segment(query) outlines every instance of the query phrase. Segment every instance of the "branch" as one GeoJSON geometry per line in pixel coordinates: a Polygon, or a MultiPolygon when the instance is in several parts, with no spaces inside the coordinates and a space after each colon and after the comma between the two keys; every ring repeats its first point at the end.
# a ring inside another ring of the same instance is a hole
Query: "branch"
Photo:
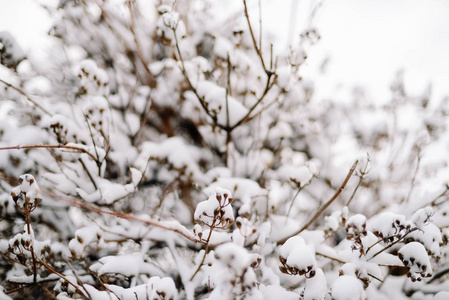
{"type": "Polygon", "coordinates": [[[179,45],[179,43],[176,32],[176,28],[172,28],[175,40],[175,46],[177,54],[181,63],[181,71],[190,88],[195,95],[199,101],[206,114],[211,117],[215,125],[219,126],[222,129],[226,129],[226,126],[220,125],[217,121],[217,117],[210,112],[207,107],[207,105],[204,100],[199,94],[197,90],[193,85],[186,71],[185,65],[179,45]]]}
{"type": "Polygon", "coordinates": [[[369,172],[368,167],[368,166],[371,161],[369,154],[368,152],[367,155],[367,161],[366,163],[363,171],[360,171],[359,179],[358,183],[351,196],[346,205],[348,207],[354,197],[363,180],[368,173],[369,172]]]}
{"type": "Polygon", "coordinates": [[[412,232],[418,230],[418,228],[415,228],[411,229],[400,238],[394,242],[388,245],[382,249],[380,250],[367,260],[368,261],[369,261],[386,250],[390,248],[396,244],[403,241],[406,236],[412,232]]]}
{"type": "Polygon", "coordinates": [[[89,155],[94,161],[98,161],[97,160],[94,155],[93,155],[89,152],[83,148],[74,146],[64,145],[59,145],[21,145],[6,147],[0,147],[0,151],[3,150],[11,150],[15,149],[19,150],[23,149],[42,148],[54,148],[65,149],[74,150],[89,155]]]}
{"type": "Polygon", "coordinates": [[[155,77],[152,73],[148,66],[148,64],[145,59],[139,42],[135,31],[136,24],[135,23],[136,18],[135,15],[135,10],[132,2],[135,2],[133,1],[128,1],[127,3],[130,13],[131,17],[131,21],[130,30],[133,36],[136,45],[137,53],[138,56],[148,76],[148,86],[152,88],[156,88],[157,84],[156,78],[155,77]]]}
{"type": "Polygon", "coordinates": [[[88,299],[81,289],[76,285],[73,283],[62,274],[57,271],[49,265],[42,260],[37,256],[36,255],[37,261],[38,259],[40,263],[51,272],[58,276],[74,287],[85,299],[88,299]]]}
{"type": "Polygon", "coordinates": [[[315,214],[303,227],[293,234],[286,238],[278,242],[278,244],[283,244],[289,238],[301,233],[303,231],[310,227],[319,217],[341,193],[343,191],[352,175],[358,163],[358,160],[356,160],[349,171],[342,185],[332,197],[332,198],[325,203],[315,214]]]}
{"type": "Polygon", "coordinates": [[[73,197],[69,196],[64,196],[56,195],[54,192],[48,191],[49,196],[67,201],[71,204],[77,207],[93,212],[111,215],[120,218],[140,222],[149,225],[161,228],[166,230],[175,232],[181,235],[192,242],[197,243],[205,244],[204,242],[199,240],[195,238],[193,234],[189,234],[190,232],[184,227],[186,230],[182,230],[179,228],[175,228],[157,221],[153,220],[149,220],[137,217],[130,214],[104,209],[95,205],[90,204],[79,200],[73,197]]]}
{"type": "MultiPolygon", "coordinates": [[[[258,56],[259,56],[262,66],[264,70],[267,74],[269,77],[272,72],[266,68],[264,60],[262,54],[261,50],[258,46],[255,37],[249,17],[247,5],[246,0],[243,0],[244,10],[245,15],[248,25],[250,33],[254,47],[258,56]]],[[[261,46],[261,41],[260,44],[261,46]]]]}
{"type": "Polygon", "coordinates": [[[34,100],[27,95],[24,91],[5,81],[1,79],[0,78],[0,82],[1,82],[9,87],[13,88],[15,90],[27,98],[28,102],[29,101],[47,115],[52,116],[50,112],[49,112],[34,100]]]}

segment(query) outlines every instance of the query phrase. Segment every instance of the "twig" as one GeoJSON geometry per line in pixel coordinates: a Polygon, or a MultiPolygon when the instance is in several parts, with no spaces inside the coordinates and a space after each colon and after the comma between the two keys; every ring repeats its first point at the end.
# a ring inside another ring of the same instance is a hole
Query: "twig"
{"type": "Polygon", "coordinates": [[[135,44],[136,44],[137,54],[148,76],[148,84],[151,88],[155,88],[157,86],[157,82],[154,76],[149,68],[145,58],[144,58],[142,50],[135,31],[136,24],[135,23],[135,10],[132,3],[133,1],[127,1],[128,8],[130,12],[131,20],[130,30],[133,36],[135,44]]]}
{"type": "MultiPolygon", "coordinates": [[[[28,236],[29,234],[31,238],[32,237],[31,230],[31,218],[30,214],[31,212],[29,208],[29,200],[26,196],[25,199],[25,203],[24,208],[26,220],[27,230],[28,236]]],[[[31,240],[31,244],[29,249],[31,253],[32,258],[33,270],[33,283],[37,283],[37,270],[36,259],[34,251],[34,236],[31,240]]]]}
{"type": "Polygon", "coordinates": [[[193,85],[189,77],[185,68],[185,65],[179,45],[179,43],[176,32],[176,28],[172,28],[175,40],[175,46],[177,54],[181,63],[181,71],[190,88],[195,95],[199,101],[202,107],[208,116],[209,115],[212,119],[215,125],[216,125],[223,129],[226,129],[226,127],[222,125],[220,125],[217,121],[217,117],[214,115],[208,110],[206,102],[204,100],[199,94],[197,90],[193,85]]]}
{"type": "Polygon", "coordinates": [[[190,281],[192,281],[196,275],[200,270],[204,262],[209,251],[209,248],[210,244],[209,244],[212,233],[215,227],[216,217],[216,215],[210,228],[209,234],[207,239],[206,241],[206,245],[204,254],[202,260],[193,275],[191,276],[190,281]]]}
{"type": "Polygon", "coordinates": [[[366,163],[363,171],[360,171],[359,179],[358,183],[351,196],[346,205],[346,206],[350,206],[349,205],[354,197],[363,180],[364,179],[366,174],[368,174],[369,171],[368,168],[369,163],[371,162],[369,154],[367,152],[367,161],[366,163]]]}
{"type": "MultiPolygon", "coordinates": [[[[229,103],[229,94],[231,91],[231,65],[229,53],[228,52],[227,59],[228,69],[227,78],[226,99],[226,127],[230,129],[230,124],[229,103]]],[[[226,130],[226,147],[225,160],[225,164],[228,168],[229,145],[231,141],[231,132],[230,130],[226,130]]]]}
{"type": "Polygon", "coordinates": [[[251,114],[254,110],[263,100],[273,86],[275,82],[275,80],[271,80],[272,76],[276,77],[276,73],[271,73],[268,76],[265,88],[261,96],[255,104],[250,108],[245,116],[240,119],[237,123],[232,126],[229,130],[232,131],[239,126],[244,123],[245,123],[251,119],[252,118],[249,118],[251,114]]]}
{"type": "Polygon", "coordinates": [[[404,240],[405,237],[412,232],[418,230],[418,228],[414,228],[412,229],[411,229],[401,237],[401,238],[394,242],[388,245],[387,246],[380,250],[367,260],[368,261],[372,259],[381,253],[390,248],[396,244],[404,240]]]}
{"type": "Polygon", "coordinates": [[[261,50],[258,46],[255,37],[249,17],[247,5],[246,0],[243,0],[244,9],[245,17],[247,21],[249,29],[253,44],[257,54],[259,57],[263,68],[269,77],[271,73],[271,71],[266,68],[265,64],[261,50]]]}
{"type": "Polygon", "coordinates": [[[92,129],[90,125],[88,115],[86,114],[84,115],[86,123],[88,127],[91,138],[93,145],[95,153],[97,157],[95,160],[99,169],[99,176],[100,174],[100,165],[101,167],[100,158],[97,149],[96,143],[94,137],[92,129]]]}
{"type": "Polygon", "coordinates": [[[90,204],[81,201],[73,197],[67,196],[62,197],[59,195],[57,195],[50,191],[47,193],[52,197],[56,198],[60,198],[69,202],[73,205],[86,210],[98,213],[106,214],[114,216],[120,218],[140,222],[149,225],[161,228],[167,230],[175,232],[181,235],[192,242],[197,243],[205,244],[205,243],[197,239],[193,235],[190,235],[177,228],[173,228],[163,224],[157,221],[152,220],[148,220],[137,217],[130,214],[108,210],[99,207],[95,205],[90,204]]]}
{"type": "MultiPolygon", "coordinates": [[[[337,258],[333,257],[317,252],[316,251],[316,255],[318,255],[331,260],[336,261],[342,264],[346,264],[346,262],[337,258]]],[[[382,280],[374,275],[373,275],[369,273],[368,274],[368,275],[377,280],[380,282],[383,282],[383,280],[382,280]]]]}
{"type": "Polygon", "coordinates": [[[83,148],[74,146],[64,145],[60,144],[62,145],[21,145],[6,147],[0,147],[0,151],[3,150],[12,150],[16,149],[19,150],[23,149],[42,148],[54,148],[65,149],[74,150],[88,155],[95,161],[97,161],[94,155],[93,155],[89,152],[83,148]]]}
{"type": "Polygon", "coordinates": [[[36,256],[40,263],[51,272],[58,276],[74,287],[85,299],[89,299],[81,290],[78,286],[73,283],[65,276],[57,271],[53,268],[38,257],[36,256]]]}
{"type": "Polygon", "coordinates": [[[98,189],[97,185],[94,179],[90,173],[90,172],[81,158],[79,158],[79,162],[80,162],[84,170],[88,176],[92,183],[95,189],[95,190],[99,190],[98,189]]]}
{"type": "Polygon", "coordinates": [[[278,244],[283,244],[289,238],[298,234],[299,234],[306,229],[310,227],[319,217],[332,203],[340,194],[343,191],[352,175],[358,163],[358,160],[356,160],[349,171],[342,185],[341,186],[331,198],[331,199],[326,202],[315,214],[303,227],[293,234],[292,234],[288,237],[278,242],[278,244]]]}
{"type": "Polygon", "coordinates": [[[405,200],[405,201],[407,204],[409,200],[415,185],[416,177],[419,170],[421,158],[421,150],[420,146],[416,146],[417,150],[417,162],[413,177],[412,179],[410,188],[406,199],[405,200]]]}
{"type": "Polygon", "coordinates": [[[446,195],[446,194],[449,190],[449,184],[446,184],[445,186],[445,190],[431,201],[430,204],[432,206],[437,206],[443,203],[445,200],[438,203],[436,201],[440,199],[441,198],[446,195]]]}
{"type": "Polygon", "coordinates": [[[51,116],[53,115],[49,112],[34,100],[27,95],[24,91],[5,81],[1,79],[0,78],[0,82],[1,82],[9,87],[13,88],[15,90],[27,98],[28,102],[29,101],[47,115],[51,116]]]}

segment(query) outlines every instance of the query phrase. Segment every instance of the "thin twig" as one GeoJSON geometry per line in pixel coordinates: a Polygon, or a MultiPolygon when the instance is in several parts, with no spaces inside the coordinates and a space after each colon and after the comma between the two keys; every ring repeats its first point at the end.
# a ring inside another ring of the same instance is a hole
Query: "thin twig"
{"type": "MultiPolygon", "coordinates": [[[[37,273],[36,256],[35,258],[33,243],[34,245],[34,238],[32,238],[30,248],[32,258],[33,270],[33,283],[36,283],[37,281],[37,273]]],[[[24,204],[26,220],[27,227],[27,231],[28,235],[32,236],[31,231],[31,220],[30,211],[28,208],[28,201],[26,197],[25,198],[25,206],[24,204]]]]}
{"type": "Polygon", "coordinates": [[[51,116],[53,115],[49,112],[38,103],[27,95],[24,91],[5,81],[1,79],[0,78],[0,82],[1,82],[9,87],[13,88],[15,90],[27,98],[28,102],[29,101],[47,115],[51,116]]]}
{"type": "Polygon", "coordinates": [[[5,147],[0,147],[0,151],[3,150],[12,150],[16,149],[19,150],[23,149],[42,148],[52,148],[65,149],[74,150],[88,155],[95,161],[97,161],[94,155],[93,155],[89,152],[83,148],[74,146],[64,145],[60,144],[62,145],[21,145],[5,147]]]}
{"type": "Polygon", "coordinates": [[[263,68],[269,77],[270,75],[268,74],[272,72],[266,68],[265,64],[261,50],[258,46],[252,27],[249,17],[249,15],[246,0],[243,0],[244,9],[245,17],[247,21],[249,29],[253,44],[257,54],[259,57],[263,68]]]}
{"type": "Polygon", "coordinates": [[[418,173],[420,165],[421,157],[421,150],[420,146],[417,146],[417,161],[416,166],[409,191],[406,200],[405,198],[405,203],[408,203],[415,185],[416,177],[418,173]]]}
{"type": "Polygon", "coordinates": [[[79,161],[83,168],[86,173],[91,181],[96,191],[97,190],[98,190],[97,184],[96,183],[94,179],[90,173],[90,172],[85,164],[81,158],[79,158],[79,161]]]}
{"type": "Polygon", "coordinates": [[[388,245],[382,249],[380,250],[367,260],[368,261],[372,259],[383,252],[390,248],[396,244],[404,240],[405,237],[412,232],[418,230],[418,228],[414,228],[412,229],[411,229],[401,237],[401,238],[394,242],[388,245]]]}
{"type": "Polygon", "coordinates": [[[209,244],[212,233],[215,227],[216,217],[217,216],[215,216],[212,224],[210,228],[210,229],[208,237],[206,241],[206,245],[204,254],[202,260],[193,275],[191,276],[190,281],[192,281],[196,275],[201,269],[202,265],[203,265],[207,255],[209,251],[209,248],[210,244],[209,244]]]}
{"type": "MultiPolygon", "coordinates": [[[[230,122],[229,101],[229,95],[231,91],[231,65],[229,53],[228,52],[227,59],[228,69],[227,78],[226,99],[226,127],[230,129],[230,122]]],[[[226,147],[225,160],[225,164],[228,168],[229,145],[231,141],[231,132],[230,130],[226,130],[226,147]]]]}
{"type": "Polygon", "coordinates": [[[89,299],[81,290],[78,286],[73,283],[65,276],[57,271],[49,265],[42,260],[37,256],[36,255],[37,261],[38,259],[40,263],[51,272],[58,276],[74,287],[85,299],[89,299]]]}
{"type": "MultiPolygon", "coordinates": [[[[316,255],[318,255],[331,260],[336,261],[342,264],[346,264],[346,262],[337,258],[326,255],[322,253],[316,252],[316,255]]],[[[368,275],[377,280],[380,282],[384,282],[381,279],[369,273],[368,274],[368,275]]]]}
{"type": "Polygon", "coordinates": [[[192,234],[190,235],[180,229],[171,227],[157,221],[144,219],[134,216],[130,214],[108,210],[102,208],[95,205],[83,202],[73,197],[67,196],[67,195],[62,197],[59,195],[57,195],[50,191],[47,192],[51,197],[58,198],[68,201],[71,204],[75,206],[92,212],[106,214],[114,216],[120,218],[134,221],[161,228],[167,230],[175,232],[181,235],[192,242],[196,243],[205,244],[205,243],[195,238],[192,234]]]}
{"type": "Polygon", "coordinates": [[[286,218],[286,222],[289,217],[291,210],[296,199],[299,194],[302,190],[302,187],[299,187],[298,190],[292,200],[287,213],[286,218]]]}
{"type": "Polygon", "coordinates": [[[157,82],[154,76],[149,68],[145,58],[144,58],[141,46],[138,40],[135,30],[136,26],[135,21],[136,20],[134,7],[132,3],[133,1],[127,1],[128,8],[130,12],[131,20],[130,30],[133,36],[135,44],[136,44],[137,54],[147,74],[148,78],[148,84],[151,88],[155,88],[157,86],[157,82]]]}
{"type": "Polygon", "coordinates": [[[261,96],[255,104],[248,110],[247,114],[240,119],[237,123],[232,126],[229,130],[232,131],[239,126],[244,123],[245,123],[253,118],[249,117],[254,110],[263,100],[273,86],[275,82],[275,80],[271,80],[272,76],[276,77],[276,74],[272,73],[268,76],[265,88],[261,96]]]}
{"type": "Polygon", "coordinates": [[[446,198],[446,200],[444,200],[438,203],[436,201],[440,199],[441,198],[446,195],[446,194],[449,190],[449,184],[446,184],[445,186],[445,190],[431,201],[430,204],[432,206],[437,206],[441,204],[449,198],[446,198]]]}
{"type": "Polygon", "coordinates": [[[366,163],[363,171],[360,171],[359,179],[358,183],[351,196],[346,205],[346,206],[350,206],[349,205],[354,197],[363,180],[364,179],[366,174],[368,174],[369,171],[368,168],[369,163],[371,162],[369,154],[367,152],[367,161],[366,163]]]}
{"type": "Polygon", "coordinates": [[[172,28],[175,40],[175,46],[177,53],[178,56],[181,63],[181,71],[190,88],[195,95],[199,101],[202,107],[208,116],[209,115],[212,119],[215,125],[216,125],[223,129],[227,128],[217,122],[217,116],[214,115],[208,110],[206,102],[204,100],[199,94],[197,90],[193,85],[188,75],[186,70],[184,61],[179,45],[179,43],[176,32],[176,28],[172,28]]]}
{"type": "Polygon", "coordinates": [[[292,234],[288,237],[278,242],[278,244],[283,244],[287,239],[300,233],[310,227],[319,217],[332,203],[341,193],[343,191],[352,175],[353,174],[358,163],[358,160],[356,160],[349,171],[342,185],[341,186],[331,198],[331,199],[326,202],[315,214],[303,227],[293,234],[292,234]]]}

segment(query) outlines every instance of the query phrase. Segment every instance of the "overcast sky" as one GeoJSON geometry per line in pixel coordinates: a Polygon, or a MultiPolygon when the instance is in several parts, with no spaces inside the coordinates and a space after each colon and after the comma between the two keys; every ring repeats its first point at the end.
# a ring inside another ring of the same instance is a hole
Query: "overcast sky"
{"type": "MultiPolygon", "coordinates": [[[[404,68],[407,85],[412,92],[419,92],[431,81],[438,99],[449,92],[449,1],[443,0],[326,0],[322,5],[313,21],[321,33],[321,40],[309,53],[309,68],[305,73],[314,76],[318,66],[326,56],[330,58],[325,77],[320,75],[319,92],[322,97],[329,96],[344,97],[353,85],[366,86],[370,95],[380,101],[388,100],[388,87],[397,69],[404,68]]],[[[0,30],[10,30],[27,52],[37,56],[46,42],[45,35],[51,23],[45,11],[41,10],[34,0],[0,0],[0,30]]],[[[315,0],[262,0],[264,26],[273,28],[274,31],[283,32],[287,38],[307,25],[306,16],[310,12],[316,2],[315,0]],[[295,24],[295,30],[290,30],[291,24],[295,24]]]]}

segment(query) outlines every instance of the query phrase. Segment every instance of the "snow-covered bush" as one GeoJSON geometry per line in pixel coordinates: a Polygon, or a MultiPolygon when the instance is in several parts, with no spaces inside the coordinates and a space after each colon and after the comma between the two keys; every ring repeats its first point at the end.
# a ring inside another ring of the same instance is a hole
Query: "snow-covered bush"
{"type": "Polygon", "coordinates": [[[315,96],[313,80],[302,75],[302,68],[320,35],[310,27],[287,50],[270,43],[277,34],[263,31],[257,18],[257,1],[197,1],[147,0],[90,1],[62,0],[46,7],[53,17],[52,46],[42,61],[23,52],[10,33],[0,32],[0,284],[0,298],[35,299],[339,299],[443,299],[448,291],[449,189],[448,130],[449,98],[435,100],[426,89],[422,95],[408,95],[400,72],[393,83],[391,99],[386,103],[370,101],[358,94],[344,102],[315,96]]]}

